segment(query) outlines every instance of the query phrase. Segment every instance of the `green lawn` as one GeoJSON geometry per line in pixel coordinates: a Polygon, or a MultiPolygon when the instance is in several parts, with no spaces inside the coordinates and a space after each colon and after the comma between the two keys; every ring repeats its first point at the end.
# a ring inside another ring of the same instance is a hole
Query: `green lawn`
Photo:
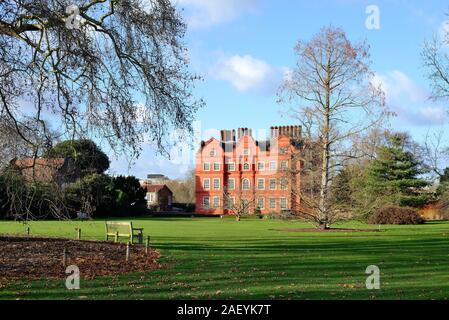
{"type": "MultiPolygon", "coordinates": [[[[65,280],[14,283],[0,289],[0,299],[30,298],[35,299],[73,298],[90,299],[324,299],[448,299],[449,292],[449,222],[437,222],[419,226],[386,226],[383,233],[291,233],[277,231],[273,229],[298,228],[308,227],[306,223],[262,220],[243,220],[238,224],[231,218],[222,220],[203,218],[181,219],[161,219],[151,218],[132,220],[136,227],[143,227],[152,237],[153,246],[161,251],[166,268],[142,274],[127,275],[114,278],[109,277],[81,282],[81,290],[74,292],[65,289],[65,280]],[[365,270],[368,265],[378,265],[381,271],[381,290],[371,292],[365,288],[365,270]]],[[[81,227],[84,237],[91,239],[104,239],[104,221],[74,222],[30,222],[31,234],[37,235],[76,238],[75,227],[81,227]]],[[[0,225],[0,234],[16,234],[25,232],[26,227],[23,223],[2,221],[0,225]]],[[[349,223],[337,227],[378,228],[355,223],[349,223]]]]}

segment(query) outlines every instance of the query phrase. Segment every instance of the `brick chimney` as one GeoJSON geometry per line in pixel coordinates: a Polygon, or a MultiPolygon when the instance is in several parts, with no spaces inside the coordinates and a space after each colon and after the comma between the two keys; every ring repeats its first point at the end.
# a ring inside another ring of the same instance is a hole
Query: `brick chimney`
{"type": "Polygon", "coordinates": [[[286,136],[295,139],[297,139],[301,137],[302,130],[302,126],[276,126],[270,128],[270,133],[271,139],[275,139],[281,136],[286,136]]]}
{"type": "Polygon", "coordinates": [[[251,136],[252,138],[252,129],[246,128],[239,128],[238,131],[238,137],[239,141],[243,136],[251,136]]]}
{"type": "Polygon", "coordinates": [[[221,130],[221,141],[224,142],[235,142],[236,140],[236,131],[234,130],[221,130]]]}

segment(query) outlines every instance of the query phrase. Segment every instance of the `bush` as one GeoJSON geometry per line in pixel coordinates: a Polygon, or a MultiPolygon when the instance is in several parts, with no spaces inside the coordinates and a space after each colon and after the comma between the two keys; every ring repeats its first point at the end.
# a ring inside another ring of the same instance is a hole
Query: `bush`
{"type": "Polygon", "coordinates": [[[176,208],[182,209],[185,212],[190,213],[194,213],[195,211],[195,204],[193,203],[173,203],[173,207],[176,208]]]}
{"type": "Polygon", "coordinates": [[[79,211],[87,214],[92,217],[125,217],[143,215],[147,213],[145,197],[145,190],[141,188],[140,184],[137,178],[133,177],[111,177],[105,174],[92,174],[84,177],[69,185],[66,191],[66,203],[73,213],[72,216],[79,211]]]}
{"type": "Polygon", "coordinates": [[[116,195],[112,187],[111,180],[109,176],[102,174],[92,174],[78,180],[67,187],[65,191],[65,195],[67,206],[73,211],[72,216],[76,217],[76,212],[80,211],[94,217],[106,217],[115,215],[114,206],[116,202],[116,195]]]}
{"type": "Polygon", "coordinates": [[[278,213],[273,213],[275,212],[269,213],[266,217],[267,219],[272,220],[284,220],[289,221],[294,220],[298,220],[298,217],[291,211],[287,210],[283,210],[280,214],[278,213]]]}
{"type": "Polygon", "coordinates": [[[58,192],[58,188],[52,184],[38,183],[26,183],[22,176],[13,171],[8,171],[0,175],[0,219],[10,219],[21,220],[42,219],[65,218],[67,213],[63,202],[63,196],[58,192]]]}
{"type": "Polygon", "coordinates": [[[373,224],[385,224],[406,225],[410,225],[423,224],[425,221],[419,214],[416,209],[407,207],[385,207],[380,209],[379,209],[370,217],[369,222],[373,224]]]}
{"type": "Polygon", "coordinates": [[[448,188],[440,195],[439,200],[440,204],[441,202],[441,209],[442,215],[444,220],[449,220],[449,188],[448,188]]]}

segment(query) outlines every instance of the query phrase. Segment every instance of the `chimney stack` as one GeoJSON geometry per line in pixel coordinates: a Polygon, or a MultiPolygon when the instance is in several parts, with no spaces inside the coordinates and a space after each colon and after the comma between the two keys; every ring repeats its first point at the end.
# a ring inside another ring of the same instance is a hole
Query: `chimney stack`
{"type": "Polygon", "coordinates": [[[275,126],[277,127],[271,127],[270,129],[270,133],[271,139],[275,139],[281,136],[284,136],[292,138],[297,139],[301,137],[302,130],[302,126],[283,126],[279,127],[275,126]]]}
{"type": "Polygon", "coordinates": [[[235,130],[221,130],[221,141],[224,142],[234,142],[236,141],[236,137],[235,130]]]}
{"type": "Polygon", "coordinates": [[[238,131],[238,137],[239,141],[243,136],[248,136],[252,137],[252,129],[246,128],[239,128],[238,131]]]}
{"type": "Polygon", "coordinates": [[[270,129],[271,135],[270,133],[271,139],[275,139],[279,137],[280,136],[279,127],[271,127],[270,129]]]}

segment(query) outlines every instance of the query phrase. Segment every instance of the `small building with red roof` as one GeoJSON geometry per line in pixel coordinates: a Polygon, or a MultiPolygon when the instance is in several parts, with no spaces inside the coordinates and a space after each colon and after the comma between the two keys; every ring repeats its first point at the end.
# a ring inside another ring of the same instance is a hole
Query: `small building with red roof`
{"type": "Polygon", "coordinates": [[[169,189],[167,185],[156,185],[145,183],[141,186],[147,191],[146,198],[148,208],[160,212],[166,212],[172,210],[173,202],[173,192],[169,189]]]}

